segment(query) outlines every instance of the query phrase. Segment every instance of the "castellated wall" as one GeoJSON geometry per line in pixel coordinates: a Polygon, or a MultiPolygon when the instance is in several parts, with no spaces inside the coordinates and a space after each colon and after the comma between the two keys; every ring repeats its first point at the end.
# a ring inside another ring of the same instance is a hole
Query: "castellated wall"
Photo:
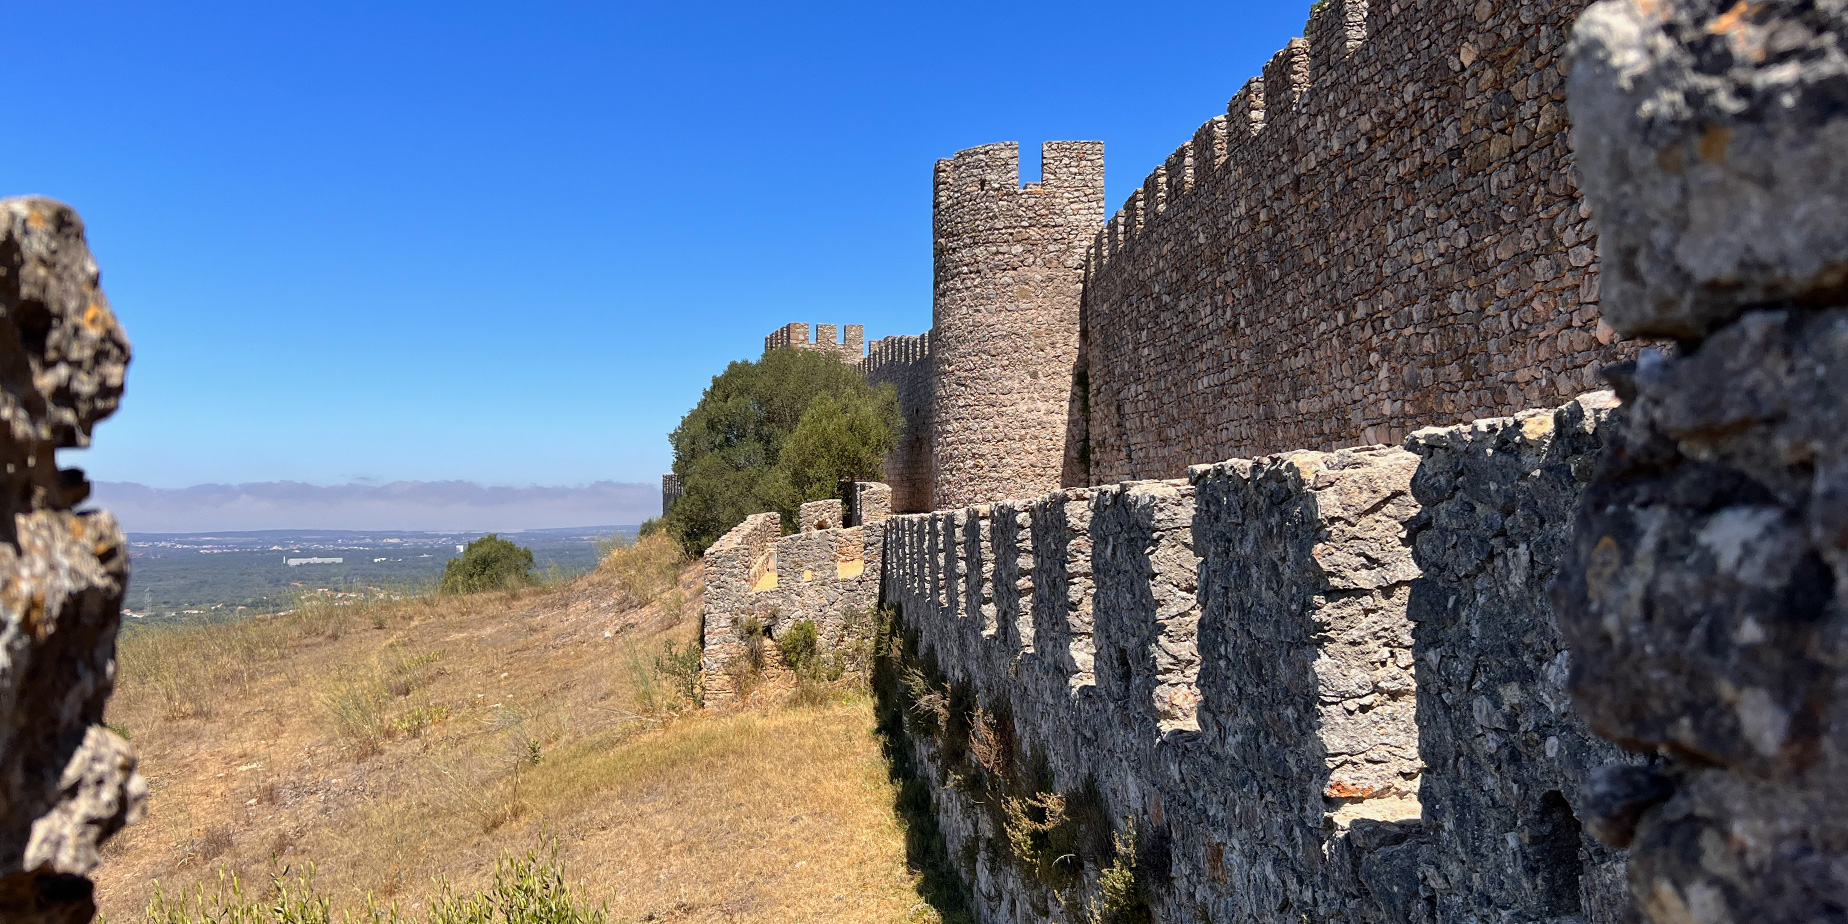
{"type": "Polygon", "coordinates": [[[859,367],[872,385],[891,384],[896,388],[904,426],[898,445],[886,456],[883,481],[892,488],[892,510],[903,513],[925,512],[933,509],[934,467],[934,363],[931,332],[920,335],[893,336],[873,341],[859,367]]]}
{"type": "Polygon", "coordinates": [[[972,147],[936,164],[934,179],[934,274],[932,348],[935,371],[932,426],[935,457],[932,500],[936,506],[959,506],[1000,497],[1032,495],[1059,487],[1063,481],[1067,423],[1078,347],[1078,316],[1085,251],[1103,216],[1103,145],[1098,142],[1046,142],[1042,148],[1042,181],[1020,186],[1016,143],[972,147]]]}
{"type": "Polygon", "coordinates": [[[883,524],[890,513],[890,488],[880,483],[856,483],[847,509],[838,501],[811,502],[800,507],[800,532],[783,537],[777,513],[754,514],[721,538],[704,552],[705,580],[701,628],[703,703],[709,707],[735,702],[765,679],[773,680],[786,671],[774,642],[802,619],[815,621],[823,651],[835,651],[854,631],[869,628],[862,617],[876,607],[884,537],[883,524]]]}
{"type": "Polygon", "coordinates": [[[1162,165],[1096,235],[1088,261],[1083,312],[1089,415],[1073,435],[1090,461],[1090,473],[1068,485],[1178,475],[1198,460],[1401,440],[1417,426],[1513,413],[1595,388],[1595,370],[1628,352],[1599,321],[1599,276],[1589,210],[1580,200],[1568,138],[1561,53],[1582,0],[1437,1],[1330,0],[1312,13],[1302,39],[1294,40],[1162,165]]]}
{"type": "Polygon", "coordinates": [[[1596,766],[1622,757],[1572,714],[1566,689],[1569,662],[1544,591],[1570,540],[1571,516],[1601,445],[1611,398],[1602,393],[1547,411],[1417,432],[1403,449],[1378,447],[1287,454],[1194,467],[1185,479],[1123,483],[889,520],[883,598],[897,608],[902,635],[906,737],[980,921],[1082,921],[1122,899],[1120,869],[1131,852],[1136,880],[1157,921],[1245,922],[1632,921],[1622,856],[1581,833],[1581,784],[1596,766]]]}
{"type": "Polygon", "coordinates": [[[809,339],[809,325],[802,323],[790,323],[766,336],[764,349],[766,353],[776,349],[788,347],[823,352],[838,357],[844,362],[857,363],[865,354],[864,325],[856,324],[845,325],[844,331],[831,324],[817,324],[814,341],[809,339]]]}

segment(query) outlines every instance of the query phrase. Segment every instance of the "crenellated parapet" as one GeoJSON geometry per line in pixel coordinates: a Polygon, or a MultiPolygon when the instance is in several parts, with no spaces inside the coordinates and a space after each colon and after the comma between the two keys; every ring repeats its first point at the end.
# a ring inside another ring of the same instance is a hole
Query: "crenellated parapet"
{"type": "Polygon", "coordinates": [[[1582,0],[1423,5],[1331,0],[1314,8],[1304,30],[1146,178],[1090,240],[1084,284],[1083,421],[1073,426],[1074,452],[1087,462],[1068,485],[1178,475],[1198,459],[1397,442],[1420,424],[1494,416],[1547,404],[1595,386],[1594,370],[1630,352],[1601,321],[1595,234],[1577,191],[1565,114],[1561,53],[1582,0]]]}
{"type": "Polygon", "coordinates": [[[1185,479],[1120,483],[890,519],[883,600],[896,610],[909,686],[902,692],[908,744],[932,792],[938,822],[982,922],[1097,920],[1115,836],[1132,845],[1145,911],[1162,921],[1361,922],[1632,920],[1623,857],[1582,832],[1586,780],[1598,765],[1621,757],[1572,712],[1566,689],[1569,660],[1545,591],[1570,543],[1571,517],[1607,431],[1608,392],[1542,411],[1419,432],[1406,446],[1291,453],[1193,467],[1185,479]],[[1061,806],[1058,857],[1023,856],[1021,821],[999,807],[1055,804],[1061,806]]]}
{"type": "Polygon", "coordinates": [[[815,326],[815,336],[812,342],[809,336],[809,324],[797,322],[785,325],[765,337],[764,353],[781,348],[792,348],[817,351],[836,356],[844,362],[857,363],[863,358],[865,352],[864,325],[856,324],[845,325],[844,329],[832,324],[819,324],[815,326]]]}

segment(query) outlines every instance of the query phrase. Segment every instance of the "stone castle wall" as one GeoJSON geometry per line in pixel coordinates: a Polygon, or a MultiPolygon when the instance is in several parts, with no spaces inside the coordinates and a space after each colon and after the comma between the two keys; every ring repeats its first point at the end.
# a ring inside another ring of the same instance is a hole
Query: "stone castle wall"
{"type": "Polygon", "coordinates": [[[933,505],[958,506],[997,498],[1042,493],[1062,484],[1073,369],[1078,349],[1079,308],[1085,250],[1103,217],[1103,147],[1097,142],[1046,142],[1042,148],[1042,181],[1021,186],[1016,143],[971,148],[937,164],[934,177],[933,408],[933,505]]]}
{"type": "Polygon", "coordinates": [[[1312,12],[1303,38],[1292,42],[1160,167],[1096,235],[1086,270],[1084,304],[1088,482],[1179,476],[1191,462],[1290,450],[1400,441],[1416,426],[1508,414],[1595,388],[1595,369],[1627,352],[1601,324],[1596,238],[1577,188],[1567,128],[1562,50],[1583,0],[1523,0],[1501,3],[1330,0],[1312,12]]]}
{"type": "Polygon", "coordinates": [[[892,384],[896,389],[905,427],[899,443],[887,457],[884,467],[884,481],[892,488],[892,510],[904,513],[924,512],[933,509],[934,467],[934,386],[935,366],[932,351],[932,333],[889,337],[873,341],[859,367],[873,385],[892,384]]]}
{"type": "Polygon", "coordinates": [[[1186,480],[1135,482],[893,519],[887,524],[885,600],[897,608],[909,665],[906,733],[980,921],[1084,921],[1107,900],[1102,875],[1123,857],[1111,835],[1133,841],[1134,871],[1157,921],[1620,921],[1630,919],[1622,856],[1581,833],[1581,786],[1590,771],[1620,756],[1569,710],[1566,655],[1544,589],[1569,542],[1571,516],[1602,441],[1609,396],[1583,398],[1560,409],[1417,433],[1408,451],[1383,447],[1292,454],[1194,467],[1186,480]],[[1037,835],[1065,859],[1036,856],[1031,825],[1048,796],[1058,798],[1070,832],[1037,835]]]}
{"type": "Polygon", "coordinates": [[[778,513],[752,515],[708,548],[704,555],[706,585],[701,608],[702,700],[706,706],[724,705],[748,694],[754,683],[785,670],[774,642],[799,621],[814,620],[825,652],[838,648],[858,617],[877,606],[884,537],[883,524],[890,514],[890,489],[882,483],[857,483],[849,510],[836,500],[802,505],[799,532],[783,537],[778,513]]]}
{"type": "Polygon", "coordinates": [[[809,325],[797,322],[788,324],[766,336],[764,350],[767,353],[775,349],[790,347],[821,352],[836,356],[844,362],[858,363],[865,354],[864,325],[846,324],[843,331],[832,324],[817,324],[814,341],[809,339],[809,325]]]}

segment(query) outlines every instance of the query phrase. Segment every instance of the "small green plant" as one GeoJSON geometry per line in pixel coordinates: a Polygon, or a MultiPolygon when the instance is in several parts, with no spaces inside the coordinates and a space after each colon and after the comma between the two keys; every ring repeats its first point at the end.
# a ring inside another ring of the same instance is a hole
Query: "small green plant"
{"type": "Polygon", "coordinates": [[[805,680],[817,679],[821,673],[820,638],[818,629],[813,619],[803,619],[789,626],[776,640],[776,645],[786,667],[800,679],[805,680]]]}
{"type": "Polygon", "coordinates": [[[448,719],[451,714],[449,707],[439,704],[428,704],[415,707],[400,715],[393,723],[393,730],[399,734],[412,739],[421,738],[426,730],[448,719]]]}
{"type": "Polygon", "coordinates": [[[459,557],[451,559],[446,565],[440,585],[441,592],[451,594],[512,589],[533,585],[534,559],[531,550],[491,533],[469,543],[459,557]]]}
{"type": "MultiPolygon", "coordinates": [[[[398,924],[403,919],[395,906],[380,906],[368,895],[363,908],[336,914],[330,899],[318,892],[313,865],[294,877],[287,870],[273,879],[267,895],[251,895],[237,875],[221,870],[215,888],[208,890],[204,883],[170,896],[156,881],[153,896],[143,914],[145,924],[398,924]]],[[[427,912],[426,924],[607,924],[606,909],[586,903],[569,888],[553,841],[543,853],[535,849],[520,857],[503,857],[497,864],[493,884],[484,891],[458,895],[446,882],[427,912]]]]}
{"type": "Polygon", "coordinates": [[[485,891],[458,897],[445,885],[441,896],[433,901],[429,913],[429,924],[605,924],[608,914],[603,908],[590,906],[572,893],[564,878],[555,840],[543,855],[535,849],[521,858],[502,858],[497,864],[493,884],[485,891]]]}
{"type": "Polygon", "coordinates": [[[1115,857],[1111,863],[1100,871],[1098,879],[1098,896],[1090,915],[1092,924],[1149,924],[1152,920],[1152,913],[1145,887],[1138,872],[1135,829],[1132,821],[1127,834],[1112,834],[1115,857]]]}
{"type": "Polygon", "coordinates": [[[673,696],[679,700],[696,706],[700,706],[699,684],[703,668],[703,654],[697,641],[689,640],[682,646],[670,641],[656,658],[654,664],[655,672],[666,679],[673,696]]]}
{"type": "Polygon", "coordinates": [[[746,664],[753,673],[762,672],[764,665],[764,643],[767,636],[767,629],[764,622],[756,617],[741,617],[734,619],[733,630],[743,642],[746,664]]]}
{"type": "Polygon", "coordinates": [[[315,884],[316,869],[310,864],[303,873],[291,876],[288,870],[272,878],[268,896],[259,897],[248,894],[240,877],[223,869],[219,869],[216,887],[208,892],[205,883],[199,883],[191,890],[168,895],[157,880],[143,916],[144,924],[335,924],[398,924],[400,918],[395,907],[377,905],[369,894],[362,910],[345,912],[336,919],[330,899],[319,894],[315,884]]]}
{"type": "Polygon", "coordinates": [[[926,734],[934,734],[948,725],[950,716],[949,693],[933,681],[920,667],[914,665],[905,668],[900,677],[911,715],[915,717],[920,731],[926,734]]]}

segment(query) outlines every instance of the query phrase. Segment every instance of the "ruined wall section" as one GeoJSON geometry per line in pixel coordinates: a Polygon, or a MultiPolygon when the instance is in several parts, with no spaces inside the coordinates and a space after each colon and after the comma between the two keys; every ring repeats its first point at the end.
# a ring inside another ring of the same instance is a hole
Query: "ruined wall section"
{"type": "Polygon", "coordinates": [[[1046,142],[1042,148],[1042,181],[1020,185],[1017,143],[992,144],[960,152],[936,165],[934,188],[934,274],[932,348],[935,366],[933,428],[934,470],[932,500],[937,507],[954,507],[1006,497],[1035,495],[1060,486],[1065,465],[1067,423],[1079,335],[1079,309],[1085,252],[1103,216],[1103,145],[1098,142],[1046,142]]]}
{"type": "Polygon", "coordinates": [[[933,793],[938,822],[982,921],[1089,921],[1106,894],[1099,877],[1126,856],[1112,841],[1122,835],[1155,921],[1630,921],[1636,914],[1623,889],[1623,857],[1582,833],[1584,780],[1617,751],[1592,736],[1566,704],[1564,646],[1544,590],[1560,561],[1610,401],[1606,395],[1550,411],[1421,432],[1408,446],[1293,453],[1191,468],[1188,479],[1123,483],[890,520],[883,599],[896,607],[911,681],[903,693],[909,746],[933,793]],[[1044,828],[1055,797],[1063,824],[1044,828]]]}
{"type": "Polygon", "coordinates": [[[880,483],[855,483],[850,505],[831,500],[803,504],[799,532],[783,537],[777,513],[754,514],[714,543],[704,554],[706,584],[701,608],[702,702],[707,707],[725,705],[746,697],[763,682],[780,680],[788,674],[775,642],[796,623],[812,619],[819,633],[822,652],[833,652],[870,627],[867,616],[877,604],[884,538],[884,523],[890,514],[890,488],[880,483]]]}
{"type": "Polygon", "coordinates": [[[896,389],[904,426],[898,445],[886,457],[883,482],[891,486],[893,511],[904,513],[926,512],[933,509],[935,364],[932,350],[933,334],[927,332],[921,335],[887,337],[873,342],[859,367],[871,384],[892,384],[896,389]]]}
{"type": "Polygon", "coordinates": [[[1400,440],[1417,426],[1504,415],[1595,389],[1595,369],[1625,352],[1598,319],[1599,287],[1594,234],[1576,188],[1567,133],[1561,52],[1582,0],[1428,3],[1332,0],[1312,12],[1303,39],[1295,40],[1161,166],[1095,236],[1083,294],[1088,405],[1087,483],[1179,475],[1194,461],[1400,440]]]}
{"type": "Polygon", "coordinates": [[[96,913],[89,873],[99,864],[101,843],[141,815],[147,793],[127,742],[104,727],[104,709],[114,686],[116,639],[128,576],[128,544],[114,517],[103,511],[75,511],[91,490],[81,469],[57,469],[57,450],[89,446],[94,425],[114,412],[122,396],[130,346],[99,285],[99,270],[86,245],[83,223],[69,206],[44,198],[0,200],[0,378],[0,459],[5,462],[0,518],[0,919],[35,924],[79,924],[96,913]]]}
{"type": "Polygon", "coordinates": [[[864,325],[856,324],[845,325],[844,330],[832,324],[816,324],[814,341],[810,341],[808,324],[796,322],[788,324],[765,337],[765,353],[781,348],[794,348],[822,352],[836,357],[847,363],[858,363],[865,354],[864,325]]]}

